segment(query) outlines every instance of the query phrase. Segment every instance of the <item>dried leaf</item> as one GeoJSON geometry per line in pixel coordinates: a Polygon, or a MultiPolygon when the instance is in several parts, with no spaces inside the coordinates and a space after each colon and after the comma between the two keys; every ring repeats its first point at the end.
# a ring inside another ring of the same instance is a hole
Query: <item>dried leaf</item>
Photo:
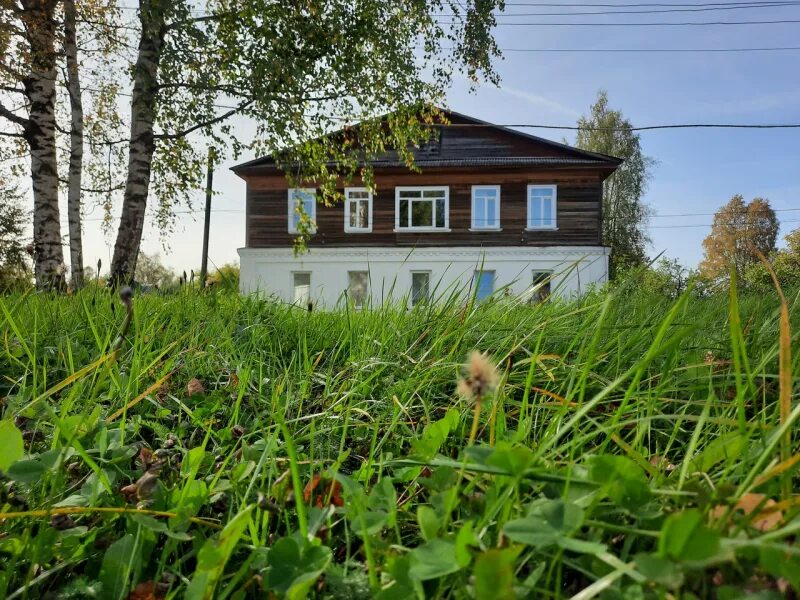
{"type": "Polygon", "coordinates": [[[187,384],[186,391],[187,396],[192,396],[197,394],[201,394],[205,393],[205,389],[203,385],[200,380],[196,378],[192,378],[187,384]]]}
{"type": "MultiPolygon", "coordinates": [[[[776,508],[777,503],[772,498],[767,498],[764,494],[756,493],[746,493],[739,499],[734,507],[734,510],[743,512],[745,516],[750,517],[750,525],[760,531],[765,532],[774,529],[783,522],[783,515],[782,511],[776,508]]],[[[713,519],[720,519],[725,513],[727,507],[720,505],[714,508],[711,514],[713,519]]]]}
{"type": "Polygon", "coordinates": [[[316,506],[322,509],[327,501],[332,506],[342,507],[344,504],[341,494],[341,484],[336,480],[328,481],[327,479],[321,487],[322,478],[320,474],[315,474],[310,482],[305,486],[303,496],[306,504],[310,503],[313,499],[316,506]]]}
{"type": "Polygon", "coordinates": [[[161,591],[156,583],[152,581],[140,582],[132,591],[131,591],[126,600],[162,600],[166,597],[161,591]]]}

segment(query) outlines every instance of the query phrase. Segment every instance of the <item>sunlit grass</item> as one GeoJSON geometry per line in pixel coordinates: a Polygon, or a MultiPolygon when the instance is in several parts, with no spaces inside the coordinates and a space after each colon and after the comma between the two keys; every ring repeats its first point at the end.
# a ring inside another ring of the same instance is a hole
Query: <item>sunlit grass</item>
{"type": "Polygon", "coordinates": [[[799,415],[792,386],[797,367],[798,298],[739,295],[671,300],[638,292],[634,281],[611,292],[529,306],[506,300],[464,304],[455,294],[409,311],[387,306],[368,311],[315,312],[226,294],[145,295],[134,299],[134,320],[118,355],[111,351],[126,311],[109,291],[91,288],[69,298],[33,294],[0,298],[0,391],[3,419],[0,440],[9,459],[0,497],[0,598],[33,596],[123,598],[139,583],[171,597],[264,597],[267,589],[280,596],[382,597],[662,597],[665,592],[724,598],[743,587],[780,597],[800,582],[800,553],[791,542],[800,526],[793,484],[799,448],[791,433],[799,415]],[[477,404],[455,390],[471,350],[485,351],[499,370],[499,387],[477,404]],[[188,396],[187,383],[196,377],[205,391],[188,396]],[[12,456],[21,433],[25,457],[12,456]]]}

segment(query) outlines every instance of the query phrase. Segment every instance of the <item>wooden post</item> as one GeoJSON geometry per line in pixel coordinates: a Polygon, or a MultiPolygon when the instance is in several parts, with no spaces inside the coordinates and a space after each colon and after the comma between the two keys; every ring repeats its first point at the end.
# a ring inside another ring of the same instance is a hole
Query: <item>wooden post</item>
{"type": "Polygon", "coordinates": [[[200,277],[200,289],[204,288],[206,284],[207,274],[208,252],[210,223],[211,201],[212,197],[214,149],[211,146],[208,151],[207,171],[206,200],[204,222],[204,229],[202,255],[200,277]]]}

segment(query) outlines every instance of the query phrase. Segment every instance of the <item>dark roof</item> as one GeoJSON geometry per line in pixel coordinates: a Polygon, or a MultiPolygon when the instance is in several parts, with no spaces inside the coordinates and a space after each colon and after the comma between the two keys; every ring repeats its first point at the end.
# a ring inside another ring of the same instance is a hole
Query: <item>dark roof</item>
{"type": "MultiPolygon", "coordinates": [[[[622,159],[581,149],[502,126],[493,124],[453,111],[440,109],[452,124],[443,124],[437,149],[414,149],[415,164],[420,167],[519,166],[558,166],[603,167],[613,170],[622,163],[622,159]],[[496,144],[487,143],[487,135],[478,133],[487,131],[494,135],[496,144]]],[[[278,168],[272,154],[231,167],[233,171],[240,173],[245,171],[278,168]]],[[[374,167],[404,167],[405,163],[394,152],[390,151],[368,162],[374,167]]],[[[331,161],[327,166],[336,166],[331,161]]]]}

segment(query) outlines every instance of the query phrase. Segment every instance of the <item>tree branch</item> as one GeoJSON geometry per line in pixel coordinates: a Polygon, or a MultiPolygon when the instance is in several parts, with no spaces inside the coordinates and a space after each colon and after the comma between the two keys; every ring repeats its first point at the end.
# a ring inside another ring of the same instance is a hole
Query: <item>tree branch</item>
{"type": "Polygon", "coordinates": [[[14,123],[23,127],[28,127],[29,120],[16,114],[7,108],[0,102],[0,116],[1,116],[14,123]]]}
{"type": "Polygon", "coordinates": [[[0,136],[23,138],[24,138],[24,134],[21,133],[11,132],[0,131],[0,136]]]}
{"type": "Polygon", "coordinates": [[[253,100],[248,100],[237,107],[217,117],[194,125],[182,131],[173,133],[166,133],[156,134],[153,138],[163,140],[174,139],[178,139],[187,135],[195,131],[215,124],[223,121],[242,110],[254,102],[253,100]]]}

